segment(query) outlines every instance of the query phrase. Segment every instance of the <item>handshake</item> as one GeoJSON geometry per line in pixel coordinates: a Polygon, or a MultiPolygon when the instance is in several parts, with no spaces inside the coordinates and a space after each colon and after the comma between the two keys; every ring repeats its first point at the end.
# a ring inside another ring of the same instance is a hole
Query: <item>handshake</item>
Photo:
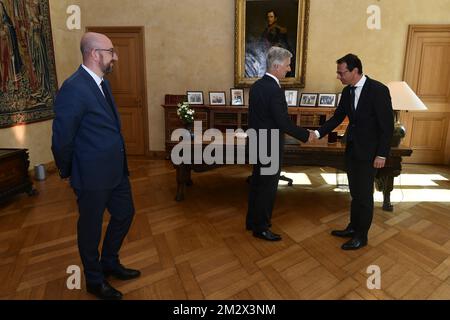
{"type": "Polygon", "coordinates": [[[319,139],[316,134],[314,130],[309,130],[308,128],[309,134],[308,143],[311,143],[319,140],[319,139]]]}

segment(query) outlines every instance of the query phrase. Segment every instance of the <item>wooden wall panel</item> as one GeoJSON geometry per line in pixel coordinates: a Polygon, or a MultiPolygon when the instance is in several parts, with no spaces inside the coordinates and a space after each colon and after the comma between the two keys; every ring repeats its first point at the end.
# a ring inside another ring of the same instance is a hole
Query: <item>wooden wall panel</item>
{"type": "Polygon", "coordinates": [[[450,120],[450,25],[410,25],[409,29],[404,72],[404,79],[428,107],[428,111],[418,112],[403,112],[400,119],[408,131],[403,143],[413,149],[413,155],[406,161],[410,163],[450,164],[450,134],[448,128],[450,120]]]}

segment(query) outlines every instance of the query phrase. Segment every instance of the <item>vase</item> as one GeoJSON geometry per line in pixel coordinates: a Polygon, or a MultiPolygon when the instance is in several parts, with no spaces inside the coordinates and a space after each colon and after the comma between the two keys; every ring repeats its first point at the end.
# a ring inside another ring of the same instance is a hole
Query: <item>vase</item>
{"type": "Polygon", "coordinates": [[[401,139],[405,137],[406,133],[406,129],[405,128],[401,123],[397,122],[396,124],[395,122],[393,134],[391,142],[391,147],[399,147],[400,143],[401,143],[401,139]]]}
{"type": "Polygon", "coordinates": [[[194,138],[194,133],[193,124],[191,121],[190,123],[186,122],[184,124],[185,129],[188,130],[192,139],[194,138]]]}

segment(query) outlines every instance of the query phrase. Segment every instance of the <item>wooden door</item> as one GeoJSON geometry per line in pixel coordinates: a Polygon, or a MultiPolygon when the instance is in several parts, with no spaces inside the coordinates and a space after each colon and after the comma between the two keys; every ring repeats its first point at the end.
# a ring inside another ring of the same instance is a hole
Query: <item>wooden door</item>
{"type": "Polygon", "coordinates": [[[415,163],[444,164],[450,164],[450,34],[450,25],[410,25],[409,30],[404,75],[404,79],[427,106],[428,110],[421,112],[402,112],[401,119],[407,130],[407,135],[402,143],[414,150],[411,157],[404,162],[415,163]]]}
{"type": "Polygon", "coordinates": [[[115,63],[113,72],[106,77],[110,81],[114,98],[118,106],[122,125],[122,132],[126,144],[127,154],[132,155],[146,155],[148,152],[148,126],[146,88],[145,76],[144,33],[143,28],[139,27],[86,27],[87,31],[102,33],[109,37],[118,53],[119,59],[117,63],[115,63]]]}

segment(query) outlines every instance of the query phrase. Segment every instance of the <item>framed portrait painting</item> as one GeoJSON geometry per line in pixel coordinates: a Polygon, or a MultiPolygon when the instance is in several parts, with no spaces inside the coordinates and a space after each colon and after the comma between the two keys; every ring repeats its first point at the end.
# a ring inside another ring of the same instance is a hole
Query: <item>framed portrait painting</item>
{"type": "Polygon", "coordinates": [[[281,82],[282,87],[305,87],[306,59],[308,31],[309,7],[309,0],[236,0],[235,30],[235,87],[249,87],[266,72],[266,55],[269,48],[273,46],[283,47],[292,53],[291,64],[291,70],[281,82]]]}
{"type": "Polygon", "coordinates": [[[51,26],[48,0],[37,1],[15,0],[1,0],[0,5],[0,18],[2,22],[0,28],[0,128],[50,119],[54,117],[53,108],[54,99],[57,89],[57,84],[51,26]]]}

